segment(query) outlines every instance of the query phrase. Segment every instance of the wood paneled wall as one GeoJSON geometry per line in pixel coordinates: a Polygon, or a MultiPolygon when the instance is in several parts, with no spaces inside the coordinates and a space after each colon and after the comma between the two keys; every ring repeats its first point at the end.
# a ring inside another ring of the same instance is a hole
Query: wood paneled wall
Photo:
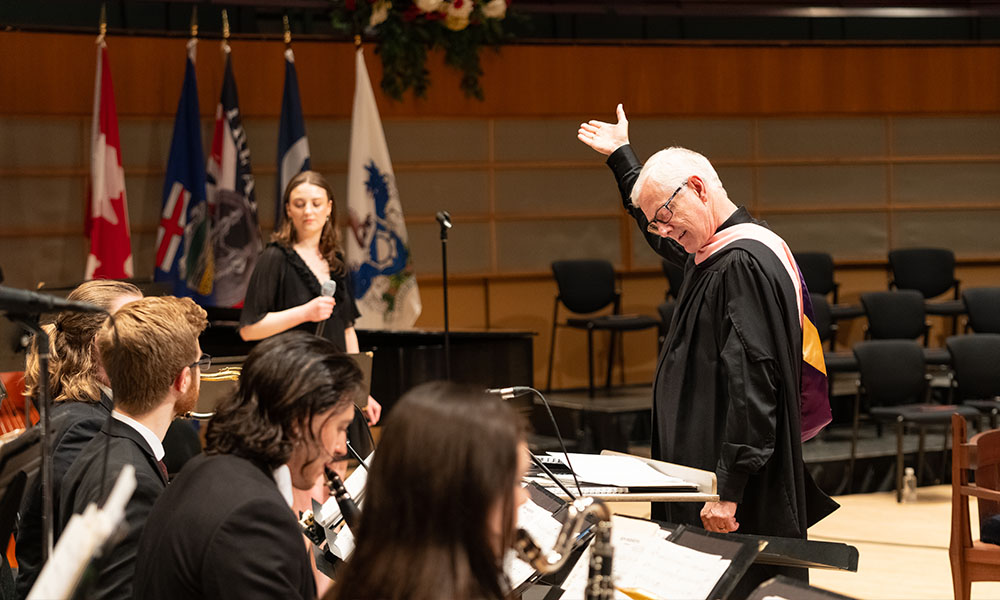
{"type": "MultiPolygon", "coordinates": [[[[514,45],[483,53],[485,102],[466,98],[458,89],[458,74],[444,66],[441,53],[430,55],[432,84],[426,99],[395,102],[378,95],[383,118],[502,116],[535,117],[607,115],[618,101],[624,102],[633,116],[807,115],[878,114],[964,114],[1000,111],[1000,46],[858,45],[514,45]]],[[[0,33],[0,112],[9,115],[83,115],[91,112],[90,97],[64,91],[91,87],[94,69],[94,36],[5,32],[0,33]]],[[[120,115],[172,116],[181,82],[185,39],[109,36],[108,41],[120,115]]],[[[349,117],[353,92],[352,44],[347,43],[294,41],[304,112],[313,117],[349,117]]],[[[240,85],[241,107],[246,116],[277,116],[284,74],[281,42],[233,40],[234,71],[240,85]]],[[[204,116],[213,112],[223,65],[217,39],[199,42],[198,79],[202,82],[201,105],[204,116]]],[[[381,78],[381,67],[371,45],[365,47],[373,82],[381,78]]]]}

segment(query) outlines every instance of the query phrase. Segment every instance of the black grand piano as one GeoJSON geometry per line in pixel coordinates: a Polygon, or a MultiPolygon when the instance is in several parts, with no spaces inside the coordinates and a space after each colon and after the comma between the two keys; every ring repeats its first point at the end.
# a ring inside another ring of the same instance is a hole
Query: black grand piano
{"type": "MultiPolygon", "coordinates": [[[[387,412],[404,392],[421,383],[445,378],[444,332],[440,331],[409,330],[403,331],[369,330],[357,329],[360,350],[373,352],[371,393],[382,405],[387,412]]],[[[532,343],[535,332],[498,330],[474,331],[450,331],[451,381],[490,388],[533,384],[533,360],[532,343]]],[[[213,308],[209,315],[210,324],[200,338],[201,349],[214,357],[235,357],[228,363],[240,362],[237,357],[245,357],[256,342],[243,342],[236,330],[237,310],[236,317],[213,308]]]]}

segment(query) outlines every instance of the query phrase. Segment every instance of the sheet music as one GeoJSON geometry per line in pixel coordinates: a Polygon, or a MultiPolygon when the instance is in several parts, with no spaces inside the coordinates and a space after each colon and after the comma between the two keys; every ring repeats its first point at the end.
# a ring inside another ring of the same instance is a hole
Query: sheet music
{"type": "MultiPolygon", "coordinates": [[[[695,484],[664,474],[646,463],[633,457],[627,456],[584,454],[570,453],[569,456],[572,467],[580,480],[604,486],[639,487],[695,486],[695,484]]],[[[560,458],[559,453],[549,452],[550,457],[560,458]]]]}
{"type": "MultiPolygon", "coordinates": [[[[533,502],[529,497],[518,510],[517,519],[517,526],[529,532],[536,544],[545,551],[550,550],[554,545],[562,526],[560,522],[555,519],[550,512],[533,502]]],[[[508,550],[504,562],[504,570],[510,580],[512,587],[515,588],[529,579],[534,574],[535,569],[519,558],[514,550],[508,550]]]]}
{"type": "MultiPolygon", "coordinates": [[[[616,588],[637,588],[666,600],[689,600],[706,598],[729,567],[730,560],[675,544],[664,539],[659,528],[655,523],[616,516],[612,517],[613,572],[616,588]]],[[[565,598],[584,598],[589,566],[590,552],[589,547],[573,569],[563,585],[565,598]]],[[[616,599],[629,600],[628,596],[616,590],[616,599]]]]}

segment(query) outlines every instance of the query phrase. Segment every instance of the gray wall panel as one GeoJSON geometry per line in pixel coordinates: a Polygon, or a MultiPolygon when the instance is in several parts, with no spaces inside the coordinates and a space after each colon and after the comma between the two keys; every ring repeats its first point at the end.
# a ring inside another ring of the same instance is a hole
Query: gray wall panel
{"type": "MultiPolygon", "coordinates": [[[[753,155],[753,122],[748,119],[630,119],[629,133],[630,139],[641,160],[645,160],[658,150],[672,146],[681,146],[700,152],[712,161],[750,159],[753,155]]],[[[601,120],[614,120],[610,118],[601,120]]]]}
{"type": "Polygon", "coordinates": [[[608,260],[617,266],[621,266],[620,245],[617,219],[576,219],[569,221],[505,222],[497,223],[498,258],[500,271],[549,270],[551,261],[575,258],[600,258],[608,260]]]}
{"type": "Polygon", "coordinates": [[[899,117],[892,120],[893,135],[892,142],[893,154],[900,156],[923,155],[940,156],[952,154],[959,155],[1000,154],[1000,116],[995,115],[986,117],[945,117],[941,118],[899,117]]]}
{"type": "Polygon", "coordinates": [[[573,120],[536,120],[495,120],[494,131],[495,159],[499,161],[556,160],[591,160],[599,164],[603,158],[576,138],[580,122],[573,120]]]}
{"type": "Polygon", "coordinates": [[[793,252],[819,251],[831,253],[837,260],[866,259],[885,259],[888,249],[887,228],[887,219],[884,213],[840,213],[825,215],[767,215],[766,220],[771,228],[783,238],[793,252]]]}
{"type": "Polygon", "coordinates": [[[90,160],[89,119],[59,118],[48,119],[34,118],[0,118],[0,166],[11,167],[74,167],[90,160]]]}
{"type": "Polygon", "coordinates": [[[424,121],[384,121],[383,125],[391,159],[395,162],[437,162],[486,161],[488,156],[487,123],[482,120],[428,120],[424,121]]]}
{"type": "Polygon", "coordinates": [[[958,256],[994,256],[1000,253],[1000,237],[996,234],[1000,225],[1000,208],[995,210],[955,211],[898,212],[893,214],[893,247],[926,246],[951,248],[958,256]]]}
{"type": "MultiPolygon", "coordinates": [[[[1,177],[0,185],[0,227],[7,229],[21,228],[40,229],[44,230],[53,227],[79,226],[82,235],[83,221],[86,208],[87,182],[84,177],[1,177]]],[[[29,237],[24,243],[32,243],[29,237]]]]}
{"type": "Polygon", "coordinates": [[[826,119],[762,119],[759,124],[759,158],[767,159],[869,157],[885,155],[885,119],[830,118],[826,119]]]}
{"type": "MultiPolygon", "coordinates": [[[[456,223],[449,233],[447,245],[449,273],[482,272],[490,270],[490,243],[489,226],[485,223],[456,223]]],[[[442,272],[440,230],[437,224],[412,224],[407,227],[415,269],[418,276],[440,276],[442,272]]]]}
{"type": "Polygon", "coordinates": [[[758,206],[769,208],[787,208],[805,206],[816,208],[833,207],[845,204],[856,205],[886,206],[886,168],[879,165],[835,165],[811,166],[769,166],[759,168],[758,206]]]}
{"type": "Polygon", "coordinates": [[[496,175],[496,212],[501,213],[516,213],[531,212],[544,213],[606,211],[615,211],[621,206],[619,194],[613,178],[605,167],[588,169],[567,169],[557,168],[538,170],[497,170],[496,175]]]}
{"type": "Polygon", "coordinates": [[[408,171],[396,173],[397,185],[405,214],[433,214],[440,210],[448,210],[454,216],[465,214],[483,214],[489,211],[489,174],[485,171],[459,170],[447,171],[408,171]]]}
{"type": "Polygon", "coordinates": [[[1000,197],[1000,162],[992,163],[907,164],[896,165],[893,170],[893,198],[894,202],[915,203],[939,206],[951,203],[974,202],[997,202],[1000,197]]]}

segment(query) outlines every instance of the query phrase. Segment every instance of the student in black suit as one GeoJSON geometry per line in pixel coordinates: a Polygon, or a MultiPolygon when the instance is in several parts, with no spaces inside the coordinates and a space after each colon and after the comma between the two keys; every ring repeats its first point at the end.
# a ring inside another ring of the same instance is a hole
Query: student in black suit
{"type": "Polygon", "coordinates": [[[417,387],[405,394],[387,418],[382,438],[368,475],[364,504],[354,552],[339,573],[335,588],[325,597],[337,600],[500,600],[508,597],[511,590],[503,572],[503,558],[514,537],[517,509],[527,496],[520,483],[529,462],[522,425],[510,405],[482,391],[434,381],[417,387]]]}
{"type": "Polygon", "coordinates": [[[208,599],[313,599],[317,593],[302,533],[292,509],[292,488],[310,489],[328,463],[346,452],[346,431],[353,418],[353,404],[362,393],[362,374],[352,359],[338,352],[329,340],[295,330],[268,338],[253,349],[244,364],[237,391],[219,406],[207,429],[205,454],[189,461],[154,506],[141,539],[136,567],[134,598],[143,600],[208,599]]]}
{"type": "Polygon", "coordinates": [[[126,507],[125,515],[127,534],[98,560],[98,572],[90,598],[132,598],[133,575],[139,538],[153,504],[166,486],[168,474],[162,462],[163,450],[162,441],[173,418],[192,409],[198,397],[200,367],[207,366],[208,358],[201,354],[198,336],[207,324],[205,311],[188,298],[153,297],[126,304],[116,313],[114,330],[107,323],[98,335],[98,348],[114,392],[115,408],[100,431],[81,453],[67,472],[60,490],[60,525],[63,530],[73,514],[81,513],[92,503],[103,504],[124,465],[135,467],[136,488],[126,507]]]}
{"type": "MultiPolygon", "coordinates": [[[[100,313],[63,312],[58,315],[53,323],[44,325],[50,338],[49,393],[54,403],[50,416],[52,431],[50,442],[52,450],[54,501],[66,471],[84,448],[101,428],[113,409],[109,379],[99,359],[95,338],[107,315],[100,313]]],[[[18,564],[15,598],[22,599],[26,597],[42,568],[42,494],[40,478],[36,476],[29,484],[20,505],[16,534],[16,556],[18,564]]],[[[130,283],[111,280],[93,280],[81,284],[68,295],[69,300],[92,303],[114,314],[123,304],[142,298],[140,290],[130,283]]],[[[27,360],[25,379],[25,395],[36,401],[39,373],[38,354],[33,346],[27,360]]],[[[58,516],[58,507],[53,504],[54,516],[58,516]]]]}

